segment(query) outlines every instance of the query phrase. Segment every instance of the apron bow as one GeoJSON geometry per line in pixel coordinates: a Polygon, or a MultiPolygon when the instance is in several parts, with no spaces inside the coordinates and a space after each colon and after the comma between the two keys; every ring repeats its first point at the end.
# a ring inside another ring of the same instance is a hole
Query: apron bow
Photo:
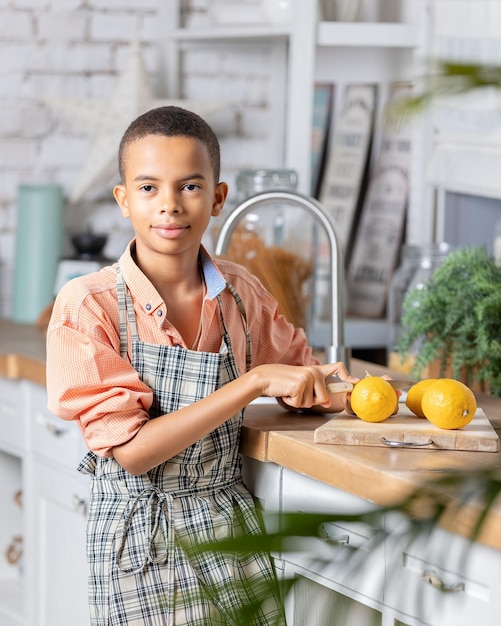
{"type": "Polygon", "coordinates": [[[128,512],[124,514],[123,530],[116,556],[117,567],[124,573],[137,573],[143,571],[148,564],[163,564],[167,563],[170,550],[174,548],[174,504],[172,495],[168,492],[164,492],[152,485],[144,489],[132,499],[132,505],[128,512]],[[138,566],[125,567],[122,562],[126,546],[128,542],[134,543],[134,534],[132,526],[135,512],[143,502],[146,512],[146,523],[144,527],[145,535],[142,547],[137,545],[138,551],[142,551],[141,561],[138,566]],[[162,538],[160,542],[156,541],[158,535],[162,538]]]}

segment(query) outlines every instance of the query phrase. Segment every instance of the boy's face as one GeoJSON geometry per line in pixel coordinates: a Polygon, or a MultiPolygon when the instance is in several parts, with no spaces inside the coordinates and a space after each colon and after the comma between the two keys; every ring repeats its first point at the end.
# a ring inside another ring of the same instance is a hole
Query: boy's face
{"type": "Polygon", "coordinates": [[[147,257],[158,261],[158,255],[177,255],[188,251],[197,255],[202,237],[209,224],[211,216],[219,216],[228,192],[226,183],[215,183],[207,146],[199,140],[183,136],[169,137],[158,135],[149,135],[128,145],[125,155],[125,183],[114,188],[114,195],[123,215],[130,219],[136,235],[137,254],[145,261],[147,257]]]}

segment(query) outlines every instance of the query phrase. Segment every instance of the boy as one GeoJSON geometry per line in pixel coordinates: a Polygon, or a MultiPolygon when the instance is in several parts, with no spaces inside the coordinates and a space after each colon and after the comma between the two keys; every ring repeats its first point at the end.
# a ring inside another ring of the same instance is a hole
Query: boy
{"type": "Polygon", "coordinates": [[[268,555],[191,554],[197,542],[260,532],[252,498],[243,485],[238,450],[243,408],[260,395],[276,397],[294,409],[318,406],[325,410],[341,410],[347,400],[343,393],[329,398],[325,385],[326,376],[336,372],[342,379],[354,381],[341,363],[320,366],[310,352],[303,330],[292,327],[277,311],[276,301],[246,269],[228,261],[214,261],[200,243],[212,216],[220,215],[227,195],[227,184],[219,181],[220,167],[219,143],[211,128],[199,116],[178,107],[161,107],[138,117],[125,132],[119,148],[120,183],[113,192],[123,216],[130,219],[136,235],[116,265],[67,283],[56,299],[47,337],[47,384],[50,410],[64,419],[77,420],[90,450],[78,469],[92,477],[88,529],[89,597],[92,625],[237,624],[237,609],[256,600],[254,580],[262,581],[265,589],[259,609],[247,625],[283,624],[283,616],[268,555]]]}

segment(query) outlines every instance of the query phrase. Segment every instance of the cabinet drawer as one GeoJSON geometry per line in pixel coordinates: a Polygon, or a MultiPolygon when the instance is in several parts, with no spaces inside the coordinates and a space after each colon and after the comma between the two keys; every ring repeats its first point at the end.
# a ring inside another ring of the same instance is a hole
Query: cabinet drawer
{"type": "Polygon", "coordinates": [[[312,573],[330,581],[334,588],[349,597],[382,602],[384,582],[384,543],[381,537],[376,535],[373,528],[362,521],[335,520],[337,516],[362,514],[378,509],[373,503],[300,474],[284,469],[282,483],[282,511],[285,517],[288,512],[325,513],[327,519],[331,516],[332,521],[324,522],[319,529],[319,539],[307,540],[303,553],[283,555],[284,560],[297,563],[312,573]]]}
{"type": "Polygon", "coordinates": [[[464,538],[435,528],[431,535],[421,536],[407,545],[402,541],[387,541],[387,563],[385,603],[406,615],[414,617],[431,626],[469,626],[478,622],[485,626],[493,626],[499,624],[501,573],[501,553],[476,543],[471,543],[464,538]]]}
{"type": "Polygon", "coordinates": [[[16,451],[20,452],[24,451],[27,445],[26,428],[26,417],[25,388],[22,381],[0,378],[0,446],[9,452],[16,451]]]}
{"type": "Polygon", "coordinates": [[[37,385],[30,385],[30,400],[28,409],[30,429],[30,447],[34,454],[61,464],[70,468],[75,469],[87,451],[82,435],[76,422],[67,422],[52,414],[47,408],[47,396],[45,388],[37,385]]]}
{"type": "Polygon", "coordinates": [[[244,480],[245,484],[256,500],[258,500],[264,511],[271,512],[278,512],[280,508],[281,476],[282,468],[272,463],[264,463],[248,457],[243,456],[242,459],[242,465],[244,480]]]}

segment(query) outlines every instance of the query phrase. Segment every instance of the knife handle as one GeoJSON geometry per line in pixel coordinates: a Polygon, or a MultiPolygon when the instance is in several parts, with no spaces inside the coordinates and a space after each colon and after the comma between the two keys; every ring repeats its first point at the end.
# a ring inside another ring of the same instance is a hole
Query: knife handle
{"type": "Polygon", "coordinates": [[[348,382],[344,381],[339,381],[341,382],[329,383],[326,386],[328,392],[333,394],[337,393],[346,392],[352,391],[354,386],[353,383],[348,382]]]}

